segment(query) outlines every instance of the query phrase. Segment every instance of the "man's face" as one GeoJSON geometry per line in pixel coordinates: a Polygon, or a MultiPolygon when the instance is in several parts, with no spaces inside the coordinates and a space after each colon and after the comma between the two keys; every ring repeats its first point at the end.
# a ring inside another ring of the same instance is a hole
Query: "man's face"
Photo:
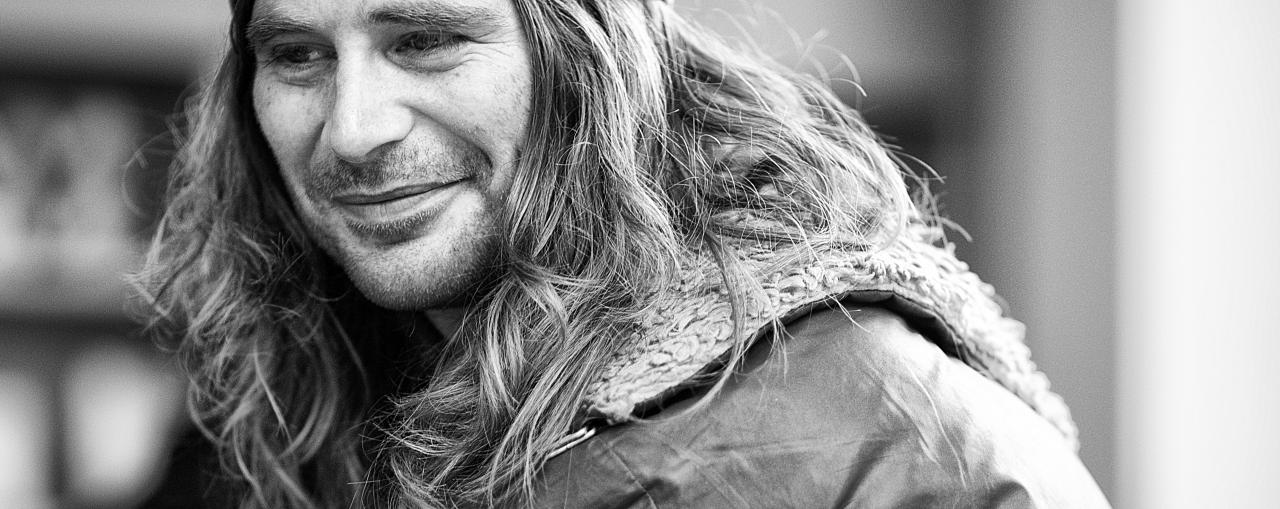
{"type": "Polygon", "coordinates": [[[297,210],[320,246],[339,263],[362,292],[375,303],[398,310],[449,307],[481,281],[496,252],[497,216],[526,133],[531,82],[529,52],[510,0],[258,0],[246,30],[258,64],[253,89],[253,107],[297,210]]]}

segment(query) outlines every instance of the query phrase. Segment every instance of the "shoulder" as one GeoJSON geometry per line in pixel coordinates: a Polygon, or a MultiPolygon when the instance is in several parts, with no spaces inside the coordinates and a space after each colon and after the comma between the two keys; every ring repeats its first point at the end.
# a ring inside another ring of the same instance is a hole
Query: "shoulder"
{"type": "Polygon", "coordinates": [[[780,332],[754,346],[740,369],[718,393],[695,408],[696,396],[672,402],[648,421],[615,426],[548,462],[544,478],[556,507],[599,506],[642,507],[777,507],[850,505],[871,507],[949,503],[979,506],[1044,507],[1106,506],[1094,483],[1060,435],[1016,397],[946,354],[892,313],[876,307],[856,308],[826,307],[790,321],[780,332]]]}

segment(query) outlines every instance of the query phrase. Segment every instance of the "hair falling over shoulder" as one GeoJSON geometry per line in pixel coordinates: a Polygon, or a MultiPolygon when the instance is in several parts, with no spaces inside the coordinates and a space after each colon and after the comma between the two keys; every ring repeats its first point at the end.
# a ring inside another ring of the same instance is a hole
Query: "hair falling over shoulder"
{"type": "Polygon", "coordinates": [[[679,268],[681,257],[696,249],[719,258],[733,295],[752,283],[735,272],[734,258],[718,239],[741,237],[781,243],[831,244],[864,251],[890,242],[921,216],[907,194],[902,169],[861,119],[818,81],[726,44],[679,16],[668,3],[606,0],[514,1],[531,49],[535,81],[526,148],[504,209],[503,277],[473,305],[454,341],[431,340],[409,330],[410,317],[380,309],[360,297],[336,266],[311,244],[284,191],[275,164],[253,116],[250,94],[254,63],[241,33],[248,9],[237,5],[230,54],[191,106],[178,157],[172,170],[165,212],[136,285],[151,306],[150,329],[165,344],[172,345],[190,381],[189,406],[194,420],[218,449],[223,469],[235,480],[244,507],[414,506],[418,507],[516,505],[533,491],[533,479],[547,454],[580,416],[582,396],[679,268]],[[734,213],[753,214],[775,226],[749,229],[723,218],[734,213]]]}

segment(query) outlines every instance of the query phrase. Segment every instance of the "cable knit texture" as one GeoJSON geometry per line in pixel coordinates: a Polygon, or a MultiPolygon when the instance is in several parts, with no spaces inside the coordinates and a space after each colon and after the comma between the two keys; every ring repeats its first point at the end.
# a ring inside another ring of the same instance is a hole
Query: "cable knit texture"
{"type": "MultiPolygon", "coordinates": [[[[783,248],[745,241],[731,242],[744,268],[758,283],[745,302],[743,331],[758,336],[773,330],[788,316],[828,301],[881,301],[888,295],[904,301],[942,323],[945,332],[926,336],[976,370],[1011,391],[1060,430],[1069,443],[1076,444],[1076,430],[1063,399],[1049,390],[1048,380],[1034,365],[1024,341],[1024,325],[1005,316],[992,287],[979,279],[954,254],[954,245],[937,246],[938,231],[917,225],[889,247],[875,252],[855,253],[832,248],[796,247],[783,248]]],[[[706,257],[693,257],[682,271],[681,279],[641,323],[635,340],[612,360],[601,378],[588,389],[587,410],[614,423],[633,420],[636,408],[675,389],[724,358],[735,342],[731,304],[715,263],[706,257]]]]}

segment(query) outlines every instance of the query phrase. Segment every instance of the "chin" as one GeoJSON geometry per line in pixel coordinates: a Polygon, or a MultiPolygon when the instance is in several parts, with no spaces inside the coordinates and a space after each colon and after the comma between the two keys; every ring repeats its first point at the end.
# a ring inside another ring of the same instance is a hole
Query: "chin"
{"type": "Polygon", "coordinates": [[[427,237],[373,253],[339,256],[340,264],[357,289],[369,300],[378,306],[397,311],[419,311],[463,307],[479,298],[497,278],[496,238],[484,235],[471,235],[457,242],[447,242],[427,237]]]}

